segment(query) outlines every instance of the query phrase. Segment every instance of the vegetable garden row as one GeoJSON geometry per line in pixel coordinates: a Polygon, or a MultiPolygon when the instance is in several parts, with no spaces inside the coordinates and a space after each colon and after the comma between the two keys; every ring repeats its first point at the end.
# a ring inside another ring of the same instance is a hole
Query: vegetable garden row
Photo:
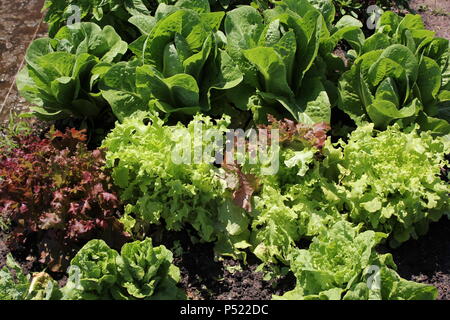
{"type": "Polygon", "coordinates": [[[395,248],[428,232],[429,223],[450,218],[448,158],[450,147],[450,58],[449,41],[426,29],[419,14],[401,16],[386,10],[377,21],[376,30],[370,30],[339,1],[323,0],[240,1],[222,0],[135,0],[71,1],[46,0],[48,37],[34,40],[26,51],[25,65],[16,79],[19,92],[32,105],[31,112],[21,117],[34,117],[57,126],[40,135],[15,125],[0,142],[0,224],[9,253],[6,266],[0,270],[0,299],[72,299],[187,299],[186,293],[180,286],[180,270],[174,263],[175,248],[155,244],[154,234],[185,231],[193,243],[212,243],[217,260],[230,257],[244,264],[255,256],[266,279],[277,280],[289,273],[295,277],[295,287],[272,298],[302,300],[437,299],[437,288],[400,278],[391,254],[377,250],[379,245],[395,248]],[[197,125],[225,136],[230,129],[258,129],[268,133],[269,146],[266,161],[252,162],[251,136],[244,138],[245,157],[234,150],[226,155],[224,163],[216,163],[208,139],[198,140],[197,125]],[[41,271],[27,276],[13,257],[24,252],[41,263],[41,271]],[[179,148],[199,151],[207,161],[197,161],[175,162],[173,155],[179,148]],[[61,286],[51,275],[67,273],[67,282],[61,286]],[[336,54],[337,47],[346,52],[344,58],[336,54]],[[279,166],[268,175],[267,171],[275,162],[279,166]]]}

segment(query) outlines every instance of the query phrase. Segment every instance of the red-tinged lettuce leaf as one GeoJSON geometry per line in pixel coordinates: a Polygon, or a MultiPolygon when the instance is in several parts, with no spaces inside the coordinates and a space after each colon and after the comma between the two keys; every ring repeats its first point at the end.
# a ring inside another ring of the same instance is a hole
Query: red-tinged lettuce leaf
{"type": "Polygon", "coordinates": [[[93,238],[105,239],[113,247],[119,248],[130,237],[124,231],[116,212],[122,208],[108,171],[104,170],[104,154],[99,150],[89,151],[84,143],[86,139],[84,130],[69,129],[64,133],[52,129],[47,138],[43,139],[32,135],[14,137],[17,148],[10,150],[4,149],[0,150],[0,217],[8,221],[12,227],[7,243],[12,251],[25,248],[31,254],[35,253],[39,262],[47,264],[51,271],[63,271],[67,266],[70,259],[83,244],[93,238]]]}
{"type": "Polygon", "coordinates": [[[229,175],[233,175],[239,181],[233,188],[233,201],[235,205],[242,208],[248,212],[252,212],[252,208],[251,199],[253,194],[257,189],[259,184],[258,179],[255,175],[246,173],[243,172],[241,166],[235,162],[229,163],[226,159],[222,165],[222,166],[229,175]]]}
{"type": "Polygon", "coordinates": [[[269,137],[271,137],[270,132],[273,129],[278,129],[280,142],[284,144],[290,144],[298,142],[305,144],[309,146],[313,146],[320,150],[324,145],[327,138],[327,133],[331,128],[329,124],[324,122],[313,124],[313,125],[298,123],[288,119],[278,120],[271,115],[268,115],[268,125],[260,125],[259,128],[268,130],[269,137]]]}

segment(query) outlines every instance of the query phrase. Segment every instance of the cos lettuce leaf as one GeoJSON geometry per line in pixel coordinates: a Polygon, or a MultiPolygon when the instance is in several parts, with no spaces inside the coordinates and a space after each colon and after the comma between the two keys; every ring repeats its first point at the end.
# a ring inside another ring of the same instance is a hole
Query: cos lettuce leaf
{"type": "Polygon", "coordinates": [[[365,122],[373,122],[377,128],[384,129],[390,124],[397,122],[406,126],[415,122],[421,125],[422,129],[432,131],[437,135],[445,135],[450,129],[448,114],[449,96],[448,76],[449,58],[449,40],[435,37],[435,33],[425,29],[421,16],[408,14],[403,19],[392,12],[388,11],[381,16],[375,34],[366,39],[361,38],[357,44],[352,44],[359,54],[351,69],[343,74],[339,83],[339,107],[345,112],[359,125],[365,122]]]}
{"type": "Polygon", "coordinates": [[[242,73],[235,65],[226,51],[220,48],[216,33],[224,14],[220,12],[207,12],[203,13],[188,9],[179,9],[169,15],[159,20],[146,36],[144,41],[132,45],[139,60],[126,64],[114,65],[104,76],[101,85],[102,94],[112,107],[114,113],[120,120],[138,110],[156,110],[168,115],[175,114],[192,115],[201,110],[206,111],[210,110],[212,101],[219,91],[230,89],[238,85],[243,79],[242,73]],[[128,79],[116,80],[117,73],[128,72],[128,79]],[[127,82],[122,85],[120,81],[127,82]]]}
{"type": "Polygon", "coordinates": [[[249,6],[243,6],[228,13],[225,22],[225,30],[227,38],[227,49],[232,59],[236,61],[244,75],[244,80],[239,89],[241,95],[246,94],[248,99],[234,100],[238,108],[245,110],[249,107],[241,104],[249,100],[251,96],[258,96],[263,103],[262,107],[270,109],[276,115],[288,115],[298,121],[311,124],[323,121],[329,121],[331,104],[323,84],[323,74],[317,73],[314,63],[318,54],[322,29],[326,28],[323,16],[314,7],[308,6],[310,10],[301,16],[290,9],[288,4],[285,8],[280,3],[280,7],[264,12],[267,23],[262,23],[264,17],[255,9],[249,6]],[[315,90],[311,93],[310,88],[303,84],[313,81],[315,90]]]}
{"type": "Polygon", "coordinates": [[[184,299],[185,297],[181,290],[176,286],[180,279],[180,270],[172,264],[172,253],[163,246],[153,247],[151,239],[146,240],[125,244],[120,253],[108,247],[103,240],[91,240],[83,247],[71,261],[71,269],[68,282],[61,290],[63,294],[62,300],[130,300],[143,299],[147,300],[170,299],[184,299]]]}
{"type": "Polygon", "coordinates": [[[53,39],[43,38],[35,40],[28,49],[25,57],[26,65],[20,72],[17,78],[17,86],[20,93],[33,105],[31,109],[36,116],[45,120],[53,120],[72,116],[78,118],[94,118],[99,114],[105,105],[104,101],[96,96],[92,91],[91,72],[94,66],[100,63],[110,63],[119,60],[127,50],[127,45],[109,25],[103,29],[92,23],[81,23],[70,27],[63,27],[53,39]]]}

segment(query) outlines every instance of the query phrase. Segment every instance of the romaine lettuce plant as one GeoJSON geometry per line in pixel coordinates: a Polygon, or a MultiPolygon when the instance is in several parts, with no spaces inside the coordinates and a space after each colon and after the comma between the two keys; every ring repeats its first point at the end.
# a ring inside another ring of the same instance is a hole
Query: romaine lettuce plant
{"type": "Polygon", "coordinates": [[[298,121],[310,124],[323,121],[329,122],[331,105],[324,83],[324,74],[314,66],[318,53],[322,30],[327,29],[323,16],[308,3],[309,7],[297,4],[292,1],[282,1],[280,5],[273,9],[266,10],[263,17],[256,9],[249,6],[243,6],[227,13],[225,21],[225,34],[227,38],[227,51],[231,57],[239,66],[244,76],[243,83],[228,92],[236,106],[243,110],[252,109],[263,118],[268,112],[278,116],[288,115],[298,121]]]}
{"type": "Polygon", "coordinates": [[[229,12],[225,18],[224,29],[227,41],[227,51],[240,68],[244,76],[243,82],[226,93],[234,105],[243,110],[252,110],[256,121],[264,121],[267,112],[278,116],[287,116],[300,122],[311,124],[330,121],[331,107],[336,104],[337,90],[333,81],[345,68],[343,61],[332,53],[340,40],[344,39],[353,44],[359,44],[363,38],[361,22],[346,15],[334,25],[335,11],[332,2],[328,0],[317,1],[299,0],[274,1],[274,7],[261,12],[250,6],[243,6],[229,12]]]}
{"type": "Polygon", "coordinates": [[[68,282],[61,290],[63,300],[103,300],[107,299],[128,300],[144,299],[149,300],[169,300],[184,299],[186,295],[176,286],[180,279],[180,270],[172,264],[173,258],[171,252],[163,246],[153,247],[151,239],[124,244],[120,253],[110,248],[103,240],[92,240],[83,247],[71,261],[71,271],[68,282]]]}
{"type": "Polygon", "coordinates": [[[70,23],[79,22],[93,22],[101,26],[110,25],[123,36],[132,40],[136,37],[137,32],[127,20],[133,15],[141,14],[149,15],[154,13],[159,1],[155,0],[135,0],[131,1],[111,0],[46,0],[44,6],[43,10],[47,10],[44,21],[48,23],[49,27],[49,34],[52,38],[61,27],[70,23]]]}
{"type": "Polygon", "coordinates": [[[131,45],[132,50],[137,54],[138,60],[114,65],[102,76],[101,89],[103,97],[108,101],[118,119],[122,120],[137,110],[156,110],[167,114],[178,113],[192,115],[201,109],[207,112],[210,108],[216,92],[234,87],[242,81],[242,75],[225,50],[219,47],[217,36],[217,31],[223,17],[223,12],[203,12],[199,13],[190,9],[179,9],[158,21],[148,34],[144,36],[145,42],[138,41],[141,47],[135,44],[131,45]]]}
{"type": "Polygon", "coordinates": [[[142,36],[129,46],[137,59],[94,70],[101,79],[102,96],[107,100],[120,120],[138,110],[155,110],[168,115],[175,113],[183,120],[188,119],[198,111],[214,115],[253,112],[256,122],[264,122],[268,113],[280,116],[287,116],[302,122],[311,124],[330,121],[331,106],[336,102],[337,89],[330,79],[336,78],[336,69],[344,70],[343,61],[332,55],[332,50],[342,38],[354,43],[360,43],[361,23],[346,17],[333,26],[334,9],[330,1],[325,1],[323,14],[316,8],[322,8],[322,4],[311,5],[307,0],[298,1],[284,0],[276,3],[274,9],[259,10],[251,6],[242,6],[227,12],[210,12],[209,6],[200,2],[178,2],[173,5],[160,5],[154,17],[135,16],[130,20],[142,31],[142,36]],[[180,117],[183,113],[189,117],[180,117]]]}
{"type": "Polygon", "coordinates": [[[117,263],[120,256],[118,252],[112,249],[102,240],[91,240],[80,249],[70,263],[69,276],[68,284],[62,289],[63,295],[63,299],[74,300],[92,300],[113,299],[111,290],[115,292],[120,289],[115,286],[119,276],[117,263]]]}
{"type": "Polygon", "coordinates": [[[125,297],[130,297],[136,299],[151,299],[156,300],[181,299],[185,296],[176,286],[180,279],[180,272],[178,268],[172,264],[173,257],[171,252],[163,246],[153,247],[151,239],[147,238],[146,240],[125,244],[121,250],[121,260],[119,265],[120,285],[126,290],[121,294],[125,297]]]}
{"type": "Polygon", "coordinates": [[[117,218],[116,212],[121,206],[116,194],[116,190],[107,171],[103,169],[104,163],[103,155],[99,150],[88,151],[84,143],[85,135],[81,132],[69,129],[66,133],[52,132],[47,140],[31,135],[15,137],[16,149],[2,149],[0,159],[0,216],[12,226],[7,241],[8,246],[13,252],[17,250],[30,250],[31,255],[37,254],[36,259],[46,264],[51,271],[64,271],[70,259],[85,242],[93,238],[103,238],[113,246],[120,247],[128,238],[117,218]]]}
{"type": "Polygon", "coordinates": [[[80,250],[72,260],[67,283],[64,287],[60,288],[50,275],[44,272],[35,273],[32,277],[24,274],[21,268],[9,254],[7,258],[7,266],[0,270],[0,300],[108,300],[112,299],[123,300],[178,300],[186,298],[185,294],[176,286],[180,279],[180,270],[172,264],[173,258],[172,253],[163,246],[153,247],[151,239],[124,244],[120,254],[112,249],[102,240],[91,240],[80,250]]]}
{"type": "Polygon", "coordinates": [[[34,115],[45,120],[53,120],[72,116],[79,118],[93,118],[99,114],[105,105],[104,100],[94,93],[91,77],[91,69],[100,62],[109,63],[118,61],[127,50],[127,44],[117,34],[111,26],[107,26],[102,29],[95,24],[87,22],[61,28],[54,38],[43,38],[35,40],[28,49],[25,57],[26,65],[20,72],[17,78],[17,86],[21,95],[27,99],[33,106],[31,109],[34,115]]]}
{"type": "Polygon", "coordinates": [[[44,21],[49,24],[49,35],[54,36],[60,28],[69,23],[75,22],[79,15],[80,22],[93,22],[103,27],[109,25],[119,32],[121,36],[130,41],[134,40],[138,35],[137,30],[132,26],[135,21],[152,20],[154,17],[167,15],[177,8],[189,8],[210,10],[217,11],[233,8],[237,5],[250,4],[252,0],[46,0],[44,6],[43,10],[47,10],[44,21]]]}

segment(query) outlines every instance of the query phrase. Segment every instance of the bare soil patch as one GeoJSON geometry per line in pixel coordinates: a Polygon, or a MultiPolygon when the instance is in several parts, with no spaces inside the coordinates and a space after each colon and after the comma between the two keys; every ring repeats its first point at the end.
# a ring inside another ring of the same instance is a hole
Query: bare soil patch
{"type": "Polygon", "coordinates": [[[28,46],[34,37],[45,37],[47,28],[43,22],[41,25],[42,15],[41,10],[45,0],[0,0],[0,99],[0,122],[6,119],[11,109],[19,112],[29,109],[25,99],[19,97],[15,83],[15,77],[23,60],[24,55],[28,46]]]}
{"type": "Polygon", "coordinates": [[[421,15],[424,21],[425,25],[428,29],[436,31],[437,36],[445,38],[450,39],[450,0],[413,0],[409,3],[412,10],[421,15]]]}

